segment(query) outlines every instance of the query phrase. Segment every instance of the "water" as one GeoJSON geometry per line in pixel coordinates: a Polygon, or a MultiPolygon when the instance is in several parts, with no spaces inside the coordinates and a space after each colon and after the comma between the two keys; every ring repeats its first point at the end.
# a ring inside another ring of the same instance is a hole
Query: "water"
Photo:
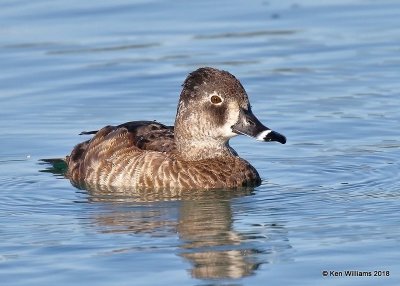
{"type": "Polygon", "coordinates": [[[0,281],[4,285],[226,285],[397,285],[400,279],[399,167],[400,45],[400,4],[396,1],[230,1],[95,1],[4,1],[0,2],[0,100],[0,187],[2,198],[0,206],[0,281]],[[257,168],[263,179],[263,184],[255,190],[207,192],[112,194],[96,194],[76,189],[64,177],[45,172],[49,166],[39,164],[39,159],[65,156],[83,138],[77,133],[111,124],[144,119],[173,124],[180,87],[187,73],[204,64],[228,70],[240,78],[250,97],[254,112],[266,125],[286,135],[289,142],[285,145],[260,143],[245,137],[233,138],[231,145],[257,168]],[[345,277],[345,270],[385,271],[381,277],[345,277]],[[335,271],[343,277],[334,277],[335,271]]]}

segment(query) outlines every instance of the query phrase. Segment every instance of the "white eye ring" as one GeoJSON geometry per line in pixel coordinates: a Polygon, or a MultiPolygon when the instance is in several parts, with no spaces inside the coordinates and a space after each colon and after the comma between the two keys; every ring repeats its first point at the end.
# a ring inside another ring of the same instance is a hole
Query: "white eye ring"
{"type": "Polygon", "coordinates": [[[223,100],[220,96],[215,93],[211,94],[210,98],[210,102],[215,105],[220,105],[223,101],[223,100]]]}

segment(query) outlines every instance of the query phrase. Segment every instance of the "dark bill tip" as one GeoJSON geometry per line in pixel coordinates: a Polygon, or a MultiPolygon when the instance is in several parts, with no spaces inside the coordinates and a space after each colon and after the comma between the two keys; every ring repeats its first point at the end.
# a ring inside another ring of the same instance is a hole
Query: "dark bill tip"
{"type": "Polygon", "coordinates": [[[272,141],[276,141],[282,144],[285,144],[286,142],[286,137],[283,135],[277,132],[268,129],[259,133],[256,137],[257,140],[262,141],[268,141],[266,142],[272,141]]]}

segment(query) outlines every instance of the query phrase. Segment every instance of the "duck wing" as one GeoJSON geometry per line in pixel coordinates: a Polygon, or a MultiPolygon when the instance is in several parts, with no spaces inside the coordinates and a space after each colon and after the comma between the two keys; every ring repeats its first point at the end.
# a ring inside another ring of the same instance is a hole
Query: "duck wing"
{"type": "MultiPolygon", "coordinates": [[[[121,124],[117,126],[107,126],[100,130],[100,133],[105,133],[110,136],[110,133],[117,134],[128,132],[130,141],[132,145],[142,150],[148,150],[162,152],[170,152],[175,149],[174,138],[174,127],[165,125],[154,121],[132,121],[121,124]]],[[[84,131],[79,134],[81,135],[95,135],[94,138],[98,137],[99,130],[92,131],[84,131]]]]}
{"type": "Polygon", "coordinates": [[[165,125],[154,121],[132,121],[120,125],[116,128],[126,128],[131,135],[135,146],[143,150],[149,150],[161,152],[170,152],[175,149],[174,136],[174,127],[165,125]]]}
{"type": "Polygon", "coordinates": [[[146,151],[155,151],[152,156],[158,156],[157,152],[170,152],[175,149],[174,138],[174,130],[172,126],[168,126],[152,121],[132,121],[116,126],[106,126],[97,131],[82,132],[81,134],[95,135],[92,138],[75,146],[71,153],[65,160],[68,166],[68,170],[67,175],[74,184],[80,184],[87,180],[101,181],[111,173],[113,169],[119,170],[130,162],[130,160],[136,158],[146,151]]]}

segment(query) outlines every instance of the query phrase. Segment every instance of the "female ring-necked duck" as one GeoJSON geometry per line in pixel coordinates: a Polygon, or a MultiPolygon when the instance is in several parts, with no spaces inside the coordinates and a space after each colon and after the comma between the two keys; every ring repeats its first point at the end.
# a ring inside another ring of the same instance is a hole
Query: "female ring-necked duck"
{"type": "Polygon", "coordinates": [[[115,126],[106,126],[98,131],[82,132],[82,134],[94,134],[93,138],[77,145],[66,159],[68,166],[67,176],[77,185],[106,185],[119,187],[150,188],[208,189],[217,188],[230,188],[260,185],[261,179],[255,168],[239,156],[229,145],[229,139],[239,134],[247,135],[262,141],[277,141],[285,145],[286,137],[264,126],[252,112],[247,94],[240,82],[230,73],[208,67],[204,67],[190,73],[184,82],[179,102],[174,126],[168,126],[152,121],[134,121],[115,126]]]}

